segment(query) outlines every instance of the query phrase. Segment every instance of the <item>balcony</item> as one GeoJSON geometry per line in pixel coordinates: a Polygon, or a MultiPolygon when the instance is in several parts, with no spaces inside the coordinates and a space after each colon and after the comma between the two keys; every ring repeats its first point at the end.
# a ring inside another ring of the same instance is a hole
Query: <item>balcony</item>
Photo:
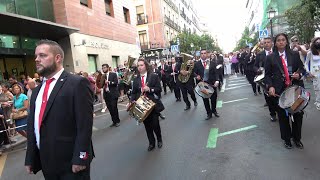
{"type": "Polygon", "coordinates": [[[151,49],[164,48],[164,46],[162,46],[160,42],[141,42],[140,45],[140,47],[142,51],[145,50],[151,49]]]}
{"type": "Polygon", "coordinates": [[[164,0],[175,12],[179,13],[178,8],[171,0],[164,0]]]}
{"type": "Polygon", "coordinates": [[[149,44],[148,42],[143,42],[141,43],[140,44],[141,50],[144,50],[149,49],[148,43],[149,44]]]}
{"type": "Polygon", "coordinates": [[[181,17],[183,17],[183,19],[186,19],[187,18],[185,13],[182,9],[180,13],[181,17]]]}
{"type": "Polygon", "coordinates": [[[148,24],[148,16],[146,15],[144,16],[139,16],[141,17],[137,16],[137,25],[138,25],[148,24]]]}
{"type": "Polygon", "coordinates": [[[179,25],[169,18],[170,17],[165,16],[165,23],[172,28],[175,29],[175,30],[180,32],[180,28],[179,25]]]}

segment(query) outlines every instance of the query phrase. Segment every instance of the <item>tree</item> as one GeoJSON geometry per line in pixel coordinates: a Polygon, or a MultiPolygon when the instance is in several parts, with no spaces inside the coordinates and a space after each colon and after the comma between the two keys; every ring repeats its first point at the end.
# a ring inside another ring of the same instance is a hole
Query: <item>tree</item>
{"type": "Polygon", "coordinates": [[[298,35],[301,42],[310,42],[310,41],[314,36],[314,34],[316,30],[320,30],[320,1],[318,0],[302,0],[300,4],[294,6],[286,11],[285,14],[289,26],[288,31],[289,36],[298,35]]]}
{"type": "Polygon", "coordinates": [[[258,32],[255,33],[254,38],[251,38],[250,36],[250,32],[248,27],[245,27],[244,31],[243,31],[241,39],[238,41],[236,46],[234,50],[235,51],[237,51],[244,47],[249,45],[251,43],[253,45],[257,44],[258,42],[258,32]]]}
{"type": "Polygon", "coordinates": [[[177,42],[177,38],[179,38],[180,46],[179,44],[180,52],[188,53],[192,54],[195,51],[197,51],[201,49],[206,49],[210,51],[213,51],[222,52],[221,48],[217,45],[215,40],[213,39],[211,35],[205,34],[201,36],[198,35],[193,33],[193,34],[186,31],[184,31],[178,35],[174,40],[174,42],[177,42]],[[191,44],[193,44],[193,47],[191,47],[191,44]]]}

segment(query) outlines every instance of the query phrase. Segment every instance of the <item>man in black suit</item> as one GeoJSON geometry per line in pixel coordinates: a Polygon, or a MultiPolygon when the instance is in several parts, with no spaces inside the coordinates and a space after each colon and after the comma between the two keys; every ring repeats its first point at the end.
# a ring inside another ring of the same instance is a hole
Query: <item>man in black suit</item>
{"type": "Polygon", "coordinates": [[[207,98],[203,98],[203,100],[207,114],[207,116],[206,120],[208,120],[212,118],[212,112],[216,117],[220,117],[216,110],[217,96],[217,88],[219,84],[219,79],[218,75],[216,71],[216,65],[214,61],[209,61],[207,57],[207,50],[203,49],[200,52],[200,57],[201,59],[197,62],[195,63],[194,72],[196,75],[197,83],[201,81],[202,81],[206,82],[214,88],[214,92],[210,98],[211,102],[211,108],[210,106],[209,99],[207,98]]]}
{"type": "Polygon", "coordinates": [[[118,85],[118,81],[117,74],[113,72],[109,71],[109,65],[107,64],[103,64],[102,67],[102,69],[105,74],[101,76],[100,87],[103,87],[103,94],[107,107],[109,110],[112,120],[113,123],[109,126],[112,127],[116,127],[120,126],[120,122],[118,109],[117,104],[119,96],[118,85]]]}
{"type": "Polygon", "coordinates": [[[180,64],[176,62],[174,57],[172,57],[171,62],[171,66],[169,66],[168,74],[170,74],[170,82],[171,86],[174,90],[175,98],[176,96],[176,101],[179,102],[181,101],[181,94],[178,80],[178,76],[180,67],[180,64]]]}
{"type": "Polygon", "coordinates": [[[33,91],[30,102],[30,113],[28,117],[28,139],[25,163],[28,173],[36,173],[42,170],[46,180],[57,179],[65,180],[90,179],[90,164],[94,155],[91,138],[92,134],[93,114],[93,93],[88,80],[80,76],[72,75],[63,69],[64,52],[58,43],[48,40],[42,40],[38,42],[35,52],[37,73],[44,77],[43,84],[38,86],[33,91]]]}
{"type": "MultiPolygon", "coordinates": [[[[260,68],[264,68],[264,66],[266,59],[267,55],[273,54],[272,53],[272,47],[273,45],[271,37],[268,37],[264,38],[262,43],[263,45],[264,50],[258,53],[256,57],[256,60],[254,66],[254,70],[258,76],[259,75],[262,73],[262,72],[260,68]]],[[[264,95],[266,101],[266,105],[268,106],[271,118],[272,123],[273,122],[277,120],[276,115],[276,108],[272,102],[271,104],[271,99],[265,92],[264,95]]],[[[267,89],[266,91],[268,91],[267,89]]]]}
{"type": "Polygon", "coordinates": [[[161,60],[161,64],[158,68],[158,69],[160,72],[160,78],[162,82],[164,92],[165,96],[167,92],[167,86],[168,70],[169,69],[168,65],[165,64],[164,60],[161,60]]]}
{"type": "Polygon", "coordinates": [[[301,130],[302,126],[303,112],[298,112],[294,114],[287,113],[285,109],[280,108],[278,104],[279,96],[285,89],[292,84],[304,87],[303,81],[301,79],[302,75],[305,71],[304,66],[301,61],[298,53],[290,50],[288,38],[286,34],[280,32],[275,38],[274,43],[273,54],[267,56],[267,59],[265,63],[265,82],[269,91],[269,94],[272,98],[272,103],[278,108],[276,108],[278,115],[280,127],[281,137],[284,141],[285,148],[292,149],[291,139],[292,137],[294,142],[297,147],[302,149],[303,145],[301,141],[301,130]],[[292,129],[290,126],[290,121],[292,115],[294,120],[292,122],[292,129]],[[290,78],[290,74],[292,74],[290,78]]]}
{"type": "Polygon", "coordinates": [[[134,79],[132,93],[130,101],[133,102],[137,100],[143,93],[151,100],[156,103],[155,107],[149,115],[143,122],[144,123],[149,143],[148,151],[152,151],[155,147],[155,141],[154,132],[156,135],[158,144],[158,148],[161,148],[163,143],[162,142],[161,130],[159,122],[159,118],[160,112],[164,110],[164,107],[160,99],[161,92],[161,88],[160,81],[156,74],[150,72],[150,67],[147,61],[143,59],[138,59],[138,69],[139,73],[137,77],[134,79]]]}
{"type": "MultiPolygon", "coordinates": [[[[195,106],[197,106],[197,100],[195,96],[194,89],[194,69],[192,71],[188,70],[188,68],[183,70],[181,69],[181,65],[179,71],[181,75],[186,76],[189,74],[190,74],[190,76],[187,82],[179,82],[181,91],[182,93],[183,99],[186,104],[185,111],[189,110],[191,106],[191,104],[188,98],[188,93],[190,94],[192,101],[193,99],[194,105],[195,106]]],[[[191,60],[190,59],[186,66],[191,66],[193,64],[194,66],[194,62],[191,60]]],[[[192,67],[188,67],[190,68],[192,67]]]]}

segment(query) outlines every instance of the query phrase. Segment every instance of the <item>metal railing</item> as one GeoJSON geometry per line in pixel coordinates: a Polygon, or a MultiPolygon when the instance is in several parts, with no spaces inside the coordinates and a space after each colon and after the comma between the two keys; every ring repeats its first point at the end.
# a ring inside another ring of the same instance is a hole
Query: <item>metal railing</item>
{"type": "Polygon", "coordinates": [[[147,24],[148,22],[148,17],[146,14],[145,16],[139,17],[137,17],[137,25],[147,24]]]}

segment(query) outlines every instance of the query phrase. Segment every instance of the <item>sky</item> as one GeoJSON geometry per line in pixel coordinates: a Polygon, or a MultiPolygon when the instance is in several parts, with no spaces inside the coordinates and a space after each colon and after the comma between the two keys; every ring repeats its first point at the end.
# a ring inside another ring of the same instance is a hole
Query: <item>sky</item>
{"type": "Polygon", "coordinates": [[[247,15],[247,11],[245,7],[247,0],[194,0],[194,6],[195,4],[200,17],[203,16],[206,20],[208,25],[208,29],[212,36],[216,36],[218,41],[219,46],[222,48],[225,53],[230,52],[234,49],[236,45],[236,41],[240,39],[243,31],[245,27],[245,22],[247,15]]]}

